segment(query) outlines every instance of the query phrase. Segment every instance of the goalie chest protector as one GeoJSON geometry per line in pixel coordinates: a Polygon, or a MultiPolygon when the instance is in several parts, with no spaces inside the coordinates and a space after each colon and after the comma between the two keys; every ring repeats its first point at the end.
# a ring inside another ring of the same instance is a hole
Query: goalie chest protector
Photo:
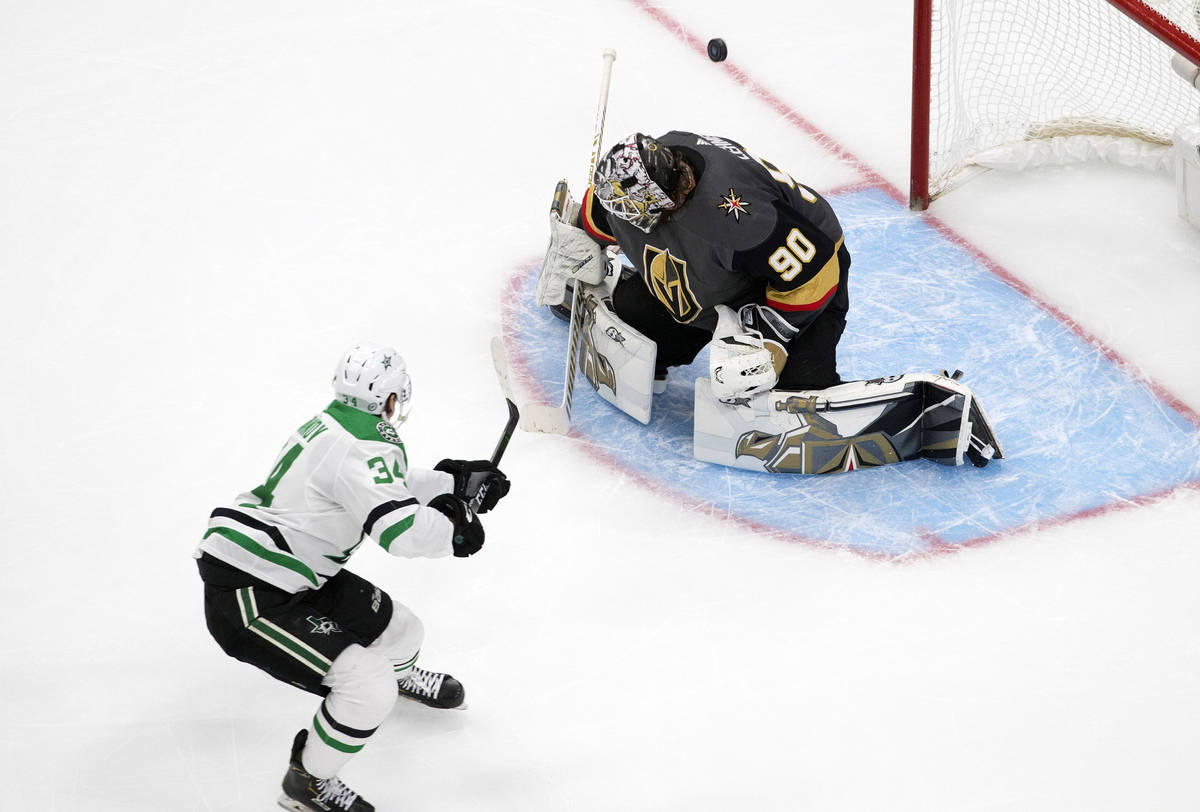
{"type": "Polygon", "coordinates": [[[818,253],[810,261],[823,265],[842,238],[842,229],[829,203],[770,164],[750,155],[740,144],[724,138],[672,131],[657,140],[681,153],[697,170],[697,186],[684,205],[668,216],[648,234],[613,216],[605,218],[624,254],[650,290],[677,321],[710,330],[716,328],[715,304],[726,304],[735,310],[743,304],[763,301],[765,286],[779,277],[770,267],[735,267],[735,255],[748,253],[763,246],[777,230],[782,212],[812,239],[818,253]]]}

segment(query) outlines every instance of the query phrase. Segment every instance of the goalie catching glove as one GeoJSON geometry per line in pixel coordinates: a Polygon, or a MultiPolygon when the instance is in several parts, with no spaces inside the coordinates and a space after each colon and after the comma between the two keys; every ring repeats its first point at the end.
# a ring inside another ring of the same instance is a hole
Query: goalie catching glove
{"type": "Polygon", "coordinates": [[[499,468],[489,460],[466,460],[444,459],[435,466],[435,470],[450,474],[454,479],[454,495],[469,505],[482,494],[476,512],[481,514],[489,511],[509,492],[511,483],[499,468]]]}
{"type": "Polygon", "coordinates": [[[454,494],[447,493],[434,497],[427,506],[442,513],[453,523],[453,555],[457,557],[467,557],[479,551],[484,543],[485,534],[481,523],[477,516],[473,514],[465,502],[454,494]]]}
{"type": "Polygon", "coordinates": [[[551,236],[536,288],[535,303],[539,306],[547,305],[554,306],[563,304],[566,298],[566,287],[568,283],[582,282],[590,284],[600,284],[607,272],[604,249],[581,228],[575,225],[580,222],[581,207],[571,199],[568,190],[566,194],[561,216],[553,207],[550,216],[551,236]]]}
{"type": "Polygon", "coordinates": [[[799,332],[770,307],[748,303],[737,312],[724,305],[716,305],[718,324],[710,344],[710,388],[716,398],[723,401],[734,400],[771,389],[775,385],[787,359],[787,343],[799,332]]]}

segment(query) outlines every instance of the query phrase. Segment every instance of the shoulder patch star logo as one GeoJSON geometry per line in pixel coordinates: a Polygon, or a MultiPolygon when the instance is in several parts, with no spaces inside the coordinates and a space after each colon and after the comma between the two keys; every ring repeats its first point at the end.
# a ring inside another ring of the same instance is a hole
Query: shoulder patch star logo
{"type": "Polygon", "coordinates": [[[733,214],[735,221],[740,221],[740,216],[744,214],[748,216],[751,213],[747,210],[751,204],[743,200],[741,196],[736,194],[735,190],[731,187],[728,194],[721,198],[721,202],[717,204],[718,208],[724,209],[727,215],[733,214]]]}
{"type": "Polygon", "coordinates": [[[307,616],[307,620],[311,625],[310,634],[318,634],[328,636],[332,634],[342,632],[341,627],[334,621],[326,617],[307,616]]]}
{"type": "Polygon", "coordinates": [[[399,435],[391,424],[385,420],[381,420],[376,425],[376,430],[380,437],[384,440],[398,445],[402,445],[399,435]]]}

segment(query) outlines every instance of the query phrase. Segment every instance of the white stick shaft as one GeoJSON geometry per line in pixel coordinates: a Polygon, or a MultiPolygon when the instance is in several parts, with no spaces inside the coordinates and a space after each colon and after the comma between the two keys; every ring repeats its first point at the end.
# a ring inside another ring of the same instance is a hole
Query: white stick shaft
{"type": "MultiPolygon", "coordinates": [[[[581,338],[583,314],[581,282],[574,285],[570,314],[562,400],[561,405],[555,406],[533,403],[526,404],[523,427],[528,431],[565,434],[569,431],[581,338]]],[[[592,149],[585,188],[591,184],[602,146],[603,135],[612,69],[616,56],[616,51],[610,48],[603,52],[603,66],[600,91],[592,149]]]]}
{"type": "Polygon", "coordinates": [[[585,189],[592,184],[592,181],[601,150],[612,69],[616,56],[616,51],[610,48],[603,51],[603,66],[600,95],[597,111],[594,136],[588,172],[585,181],[585,189]]]}
{"type": "MultiPolygon", "coordinates": [[[[584,312],[582,297],[581,283],[577,282],[574,287],[571,308],[570,327],[568,337],[568,350],[565,373],[563,406],[567,425],[570,423],[584,312]]],[[[612,69],[616,56],[616,50],[609,48],[604,51],[602,56],[603,62],[600,96],[598,104],[594,137],[586,185],[591,186],[602,143],[612,69]]]]}

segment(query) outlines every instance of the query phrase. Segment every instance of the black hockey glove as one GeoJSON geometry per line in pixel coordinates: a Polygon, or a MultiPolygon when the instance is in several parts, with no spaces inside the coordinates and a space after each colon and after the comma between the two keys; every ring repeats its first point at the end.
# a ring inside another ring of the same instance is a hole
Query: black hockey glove
{"type": "Polygon", "coordinates": [[[483,498],[476,512],[481,514],[490,511],[510,489],[510,480],[489,460],[480,460],[470,461],[464,460],[444,459],[435,466],[435,470],[451,474],[454,478],[454,494],[470,505],[482,490],[483,498]]]}
{"type": "Polygon", "coordinates": [[[477,516],[473,514],[463,500],[452,494],[442,494],[428,502],[428,507],[437,510],[447,516],[454,525],[453,546],[453,555],[457,557],[467,557],[479,551],[483,545],[485,534],[481,523],[477,516]]]}

